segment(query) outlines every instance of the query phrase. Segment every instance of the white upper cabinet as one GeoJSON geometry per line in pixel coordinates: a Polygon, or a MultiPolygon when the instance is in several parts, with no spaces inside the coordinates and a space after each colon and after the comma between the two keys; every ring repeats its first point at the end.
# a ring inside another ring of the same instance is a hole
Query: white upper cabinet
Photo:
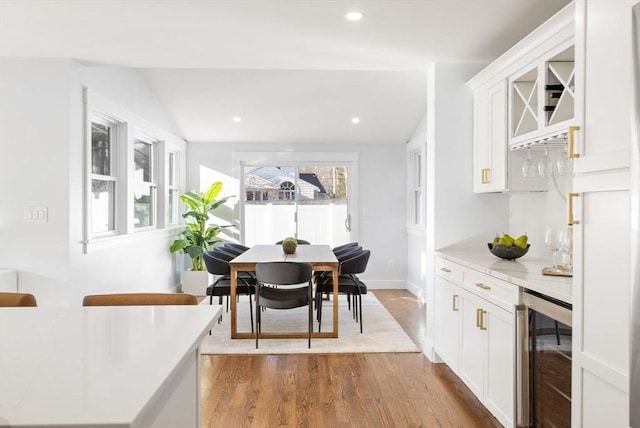
{"type": "Polygon", "coordinates": [[[474,95],[474,191],[478,193],[485,192],[499,192],[507,189],[506,172],[507,137],[506,128],[506,104],[507,100],[506,81],[500,81],[487,89],[480,91],[474,95]]]}
{"type": "Polygon", "coordinates": [[[578,115],[583,117],[584,127],[580,130],[576,145],[576,152],[580,156],[574,160],[576,174],[597,172],[629,167],[630,116],[632,91],[631,84],[632,61],[631,6],[638,2],[631,0],[590,0],[586,2],[578,2],[577,17],[579,26],[584,29],[576,36],[576,62],[580,64],[576,71],[583,72],[583,76],[578,75],[578,83],[583,82],[579,92],[584,94],[583,102],[577,104],[580,108],[578,115]]]}
{"type": "Polygon", "coordinates": [[[474,92],[474,144],[475,156],[474,189],[475,193],[509,191],[538,191],[547,189],[548,183],[546,179],[522,177],[522,165],[528,154],[526,148],[542,150],[546,147],[559,150],[567,145],[570,126],[580,126],[576,113],[580,110],[576,105],[581,102],[578,80],[582,75],[577,71],[575,53],[575,5],[571,3],[467,82],[474,92]]]}
{"type": "Polygon", "coordinates": [[[558,44],[552,47],[543,57],[528,66],[521,74],[514,75],[510,80],[510,114],[509,121],[510,127],[509,143],[512,148],[526,147],[551,141],[563,141],[552,138],[558,136],[564,137],[569,126],[575,124],[575,60],[573,38],[566,40],[562,37],[558,44]]]}

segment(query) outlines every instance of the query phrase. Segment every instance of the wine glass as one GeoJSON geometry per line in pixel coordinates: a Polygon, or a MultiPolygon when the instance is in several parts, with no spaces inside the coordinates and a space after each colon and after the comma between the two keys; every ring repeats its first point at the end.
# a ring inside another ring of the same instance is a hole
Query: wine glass
{"type": "Polygon", "coordinates": [[[568,155],[567,150],[565,146],[562,153],[557,161],[557,170],[560,175],[568,175],[572,174],[573,170],[573,160],[568,155]]]}
{"type": "Polygon", "coordinates": [[[553,164],[551,159],[549,155],[548,147],[545,143],[545,149],[543,157],[538,161],[538,172],[540,176],[545,177],[550,177],[553,172],[553,164]]]}
{"type": "Polygon", "coordinates": [[[566,259],[563,259],[562,267],[564,271],[571,272],[572,270],[572,261],[573,239],[573,233],[572,226],[570,225],[560,230],[560,234],[559,236],[561,251],[566,255],[566,259]]]}
{"type": "Polygon", "coordinates": [[[535,170],[531,155],[531,147],[527,148],[527,158],[523,163],[521,169],[522,167],[522,174],[523,178],[527,178],[535,176],[535,170]]]}
{"type": "Polygon", "coordinates": [[[545,244],[552,252],[552,261],[554,269],[560,269],[560,266],[558,262],[557,257],[558,252],[561,248],[561,241],[560,239],[561,235],[558,228],[548,225],[545,229],[545,236],[544,240],[545,244]]]}

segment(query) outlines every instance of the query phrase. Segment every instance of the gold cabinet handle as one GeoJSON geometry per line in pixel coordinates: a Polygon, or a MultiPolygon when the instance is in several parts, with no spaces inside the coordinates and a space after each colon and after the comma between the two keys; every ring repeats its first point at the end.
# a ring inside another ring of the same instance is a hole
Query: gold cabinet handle
{"type": "Polygon", "coordinates": [[[491,287],[487,285],[480,282],[474,284],[476,285],[476,286],[484,290],[490,290],[491,288],[491,287]]]}
{"type": "Polygon", "coordinates": [[[481,328],[481,324],[482,310],[481,308],[477,308],[476,311],[476,327],[481,328]]]}
{"type": "Polygon", "coordinates": [[[579,221],[574,219],[573,214],[574,208],[574,204],[573,202],[575,197],[577,197],[580,195],[577,193],[572,192],[568,194],[568,225],[575,225],[580,223],[579,221]]]}
{"type": "Polygon", "coordinates": [[[490,182],[490,168],[483,168],[481,171],[481,183],[484,184],[489,184],[490,182]]]}
{"type": "Polygon", "coordinates": [[[568,129],[568,141],[567,146],[568,144],[567,150],[569,158],[575,158],[580,157],[580,154],[576,153],[575,152],[575,132],[579,130],[581,128],[578,126],[570,126],[568,129]]]}
{"type": "Polygon", "coordinates": [[[446,273],[450,273],[452,271],[449,269],[444,267],[440,269],[442,271],[446,273]]]}
{"type": "Polygon", "coordinates": [[[486,326],[484,325],[484,321],[485,317],[484,316],[487,312],[487,311],[480,309],[478,309],[479,317],[479,326],[480,330],[487,330],[486,326]]]}
{"type": "Polygon", "coordinates": [[[452,310],[454,311],[458,311],[458,295],[456,294],[455,293],[452,297],[452,310]]]}

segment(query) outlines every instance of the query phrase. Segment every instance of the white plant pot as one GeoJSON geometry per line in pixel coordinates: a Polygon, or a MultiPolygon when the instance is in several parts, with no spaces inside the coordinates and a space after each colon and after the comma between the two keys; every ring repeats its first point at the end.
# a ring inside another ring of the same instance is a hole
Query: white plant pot
{"type": "Polygon", "coordinates": [[[206,289],[210,283],[209,280],[209,273],[206,271],[194,271],[190,270],[183,272],[182,291],[185,293],[192,294],[198,296],[206,296],[206,289]]]}

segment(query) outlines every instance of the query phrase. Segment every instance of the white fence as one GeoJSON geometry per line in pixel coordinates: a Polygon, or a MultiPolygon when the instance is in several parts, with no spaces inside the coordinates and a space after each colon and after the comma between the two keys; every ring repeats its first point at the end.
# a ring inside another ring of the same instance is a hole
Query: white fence
{"type": "MultiPolygon", "coordinates": [[[[347,216],[347,204],[304,205],[297,206],[298,214],[298,230],[297,237],[308,241],[314,244],[325,244],[336,246],[350,241],[350,233],[346,230],[345,223],[347,216]]],[[[245,204],[245,217],[243,225],[245,233],[245,244],[249,246],[257,244],[272,244],[287,237],[295,235],[295,213],[296,209],[295,205],[251,204],[245,204]]]]}

